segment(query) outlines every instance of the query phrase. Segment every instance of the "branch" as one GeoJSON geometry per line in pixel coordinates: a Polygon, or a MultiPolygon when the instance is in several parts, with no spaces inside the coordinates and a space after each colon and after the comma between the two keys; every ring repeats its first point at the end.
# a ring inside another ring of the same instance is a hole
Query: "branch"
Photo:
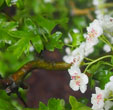
{"type": "Polygon", "coordinates": [[[75,15],[88,15],[90,12],[95,10],[95,8],[93,7],[91,8],[79,9],[75,7],[75,3],[71,0],[70,3],[70,5],[72,9],[72,14],[75,15]]]}
{"type": "Polygon", "coordinates": [[[22,78],[23,76],[24,78],[24,74],[25,75],[34,69],[38,69],[53,70],[65,70],[69,68],[70,68],[71,64],[68,64],[64,62],[47,62],[43,60],[40,60],[40,59],[36,61],[32,61],[23,66],[23,67],[11,76],[14,82],[17,82],[21,80],[22,78]]]}
{"type": "MultiPolygon", "coordinates": [[[[52,70],[66,70],[70,68],[71,64],[68,64],[64,62],[49,62],[39,59],[36,61],[31,61],[29,62],[19,69],[19,70],[9,77],[5,79],[0,79],[0,89],[5,89],[9,86],[13,84],[13,82],[18,85],[19,84],[21,87],[22,85],[22,81],[24,80],[26,75],[30,72],[35,69],[39,69],[52,70]],[[20,83],[21,81],[21,84],[18,83],[20,83]]],[[[113,55],[113,52],[108,53],[104,54],[105,55],[113,55]]],[[[90,77],[91,77],[91,74],[86,72],[87,76],[90,77]]],[[[23,88],[25,88],[27,87],[23,85],[23,88]]],[[[81,66],[85,66],[83,63],[81,66]]],[[[93,58],[96,59],[98,58],[93,58]]],[[[103,56],[102,54],[101,56],[103,56]]]]}
{"type": "Polygon", "coordinates": [[[68,64],[64,62],[49,62],[42,60],[38,59],[37,61],[33,61],[29,62],[26,64],[11,76],[9,77],[11,78],[1,79],[0,82],[0,88],[5,88],[10,85],[14,82],[17,84],[21,82],[23,79],[24,81],[25,76],[30,72],[35,69],[39,69],[52,70],[65,70],[69,68],[70,68],[71,64],[68,64]]]}

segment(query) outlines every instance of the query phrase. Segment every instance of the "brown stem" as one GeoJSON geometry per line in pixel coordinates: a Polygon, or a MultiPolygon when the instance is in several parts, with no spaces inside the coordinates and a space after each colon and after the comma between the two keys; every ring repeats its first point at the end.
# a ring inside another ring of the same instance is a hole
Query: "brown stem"
{"type": "Polygon", "coordinates": [[[72,9],[72,14],[75,15],[88,15],[90,12],[95,10],[95,8],[93,7],[91,8],[79,9],[75,7],[75,3],[71,0],[70,3],[70,5],[72,9]]]}
{"type": "Polygon", "coordinates": [[[70,68],[71,64],[68,64],[64,62],[47,62],[43,60],[38,59],[37,61],[33,61],[29,62],[26,64],[11,76],[10,75],[10,80],[9,78],[5,79],[1,79],[0,82],[0,88],[5,88],[6,86],[11,84],[12,82],[12,81],[16,83],[17,85],[20,81],[21,83],[22,78],[23,80],[27,73],[28,73],[34,69],[39,69],[54,70],[65,70],[69,68],[70,68]]]}

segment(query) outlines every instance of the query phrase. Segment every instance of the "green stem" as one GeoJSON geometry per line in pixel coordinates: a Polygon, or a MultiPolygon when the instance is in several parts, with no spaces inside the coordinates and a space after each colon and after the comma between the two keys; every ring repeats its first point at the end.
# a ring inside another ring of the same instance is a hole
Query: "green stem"
{"type": "Polygon", "coordinates": [[[69,44],[65,44],[65,46],[67,46],[73,48],[73,46],[69,44]]]}
{"type": "Polygon", "coordinates": [[[86,59],[88,61],[94,61],[91,59],[86,57],[83,59],[86,59]]]}
{"type": "Polygon", "coordinates": [[[48,42],[48,40],[43,32],[42,33],[42,34],[46,42],[48,42]]]}
{"type": "Polygon", "coordinates": [[[107,99],[108,101],[112,101],[113,99],[112,97],[111,99],[107,99]]]}
{"type": "Polygon", "coordinates": [[[107,62],[105,62],[102,64],[107,65],[113,67],[113,65],[107,62]]]}
{"type": "Polygon", "coordinates": [[[109,41],[103,36],[100,36],[99,39],[111,47],[111,48],[113,52],[113,47],[109,41]]]}
{"type": "Polygon", "coordinates": [[[99,5],[99,8],[106,8],[113,7],[113,3],[112,2],[110,3],[106,3],[99,5]]]}
{"type": "Polygon", "coordinates": [[[106,55],[108,56],[104,56],[97,59],[89,63],[87,63],[88,65],[84,71],[85,74],[86,72],[91,65],[103,59],[108,58],[113,56],[111,55],[106,55]]]}

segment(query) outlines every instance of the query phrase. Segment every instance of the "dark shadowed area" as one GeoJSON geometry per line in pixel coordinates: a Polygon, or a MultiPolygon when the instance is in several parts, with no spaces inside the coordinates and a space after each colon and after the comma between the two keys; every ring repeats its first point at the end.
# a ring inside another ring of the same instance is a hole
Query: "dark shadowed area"
{"type": "MultiPolygon", "coordinates": [[[[28,81],[26,81],[29,86],[29,89],[27,95],[27,104],[31,107],[37,107],[37,102],[38,104],[40,100],[41,101],[45,103],[45,104],[47,103],[49,98],[55,97],[56,98],[60,98],[65,99],[68,103],[68,99],[70,95],[72,95],[76,97],[76,98],[85,97],[89,98],[90,100],[91,91],[88,90],[85,94],[81,94],[81,92],[77,91],[79,92],[74,92],[69,86],[70,77],[68,73],[68,71],[55,71],[39,70],[35,70],[31,73],[33,74],[26,80],[28,81]]],[[[60,53],[56,50],[55,52],[47,52],[47,50],[44,54],[44,57],[45,59],[51,61],[49,60],[54,61],[62,61],[62,57],[60,53]]]]}

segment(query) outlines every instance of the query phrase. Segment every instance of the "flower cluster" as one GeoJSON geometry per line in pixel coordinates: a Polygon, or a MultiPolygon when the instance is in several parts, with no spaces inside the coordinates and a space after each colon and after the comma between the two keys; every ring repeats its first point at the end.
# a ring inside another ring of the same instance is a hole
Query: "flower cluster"
{"type": "MultiPolygon", "coordinates": [[[[104,31],[104,34],[107,38],[112,45],[113,43],[113,39],[112,34],[113,36],[113,29],[112,31],[113,27],[113,18],[107,15],[104,16],[99,19],[99,21],[104,31]]],[[[111,47],[109,45],[105,44],[103,48],[104,51],[106,52],[110,52],[111,51],[111,47]]]]}
{"type": "Polygon", "coordinates": [[[106,1],[107,0],[93,0],[93,5],[94,5],[96,9],[95,12],[96,16],[98,19],[102,17],[100,16],[104,16],[102,15],[106,14],[107,10],[108,11],[107,9],[102,7],[106,1]]]}
{"type": "MultiPolygon", "coordinates": [[[[80,90],[79,89],[79,87],[81,91],[83,94],[86,90],[87,86],[86,86],[88,82],[88,78],[85,74],[80,71],[80,65],[84,58],[86,57],[94,51],[94,47],[99,41],[98,37],[99,37],[104,34],[106,34],[105,32],[107,29],[110,33],[110,29],[108,25],[107,27],[105,24],[105,22],[110,25],[110,26],[112,30],[113,25],[112,23],[113,19],[113,18],[112,18],[108,16],[104,16],[99,19],[95,19],[92,23],[91,22],[88,28],[87,26],[87,34],[84,34],[85,42],[82,42],[79,47],[75,49],[72,52],[71,50],[68,46],[68,48],[66,48],[66,53],[68,54],[64,56],[63,59],[66,63],[68,63],[72,64],[72,66],[68,71],[71,77],[70,86],[74,91],[80,90]]],[[[107,45],[105,45],[104,48],[105,51],[108,52],[112,49],[107,45]]],[[[75,31],[73,32],[77,33],[80,31],[75,31]]],[[[72,40],[69,36],[68,40],[70,38],[71,40],[69,41],[73,41],[72,40]]]]}
{"type": "MultiPolygon", "coordinates": [[[[96,18],[99,19],[99,23],[100,22],[103,29],[107,31],[104,33],[108,38],[112,45],[113,43],[113,36],[112,38],[113,33],[112,35],[113,29],[112,31],[113,25],[113,18],[108,15],[109,13],[108,14],[108,10],[109,9],[105,8],[105,3],[106,5],[107,0],[93,0],[93,6],[94,4],[96,11],[95,9],[96,18]]],[[[110,46],[106,44],[105,44],[103,48],[104,51],[106,52],[110,52],[111,50],[110,46]]]]}
{"type": "Polygon", "coordinates": [[[81,92],[84,93],[86,91],[88,82],[88,78],[87,75],[86,75],[83,73],[81,73],[80,68],[79,68],[82,61],[83,61],[84,57],[88,56],[89,54],[93,52],[94,48],[94,47],[98,42],[98,37],[102,35],[103,33],[103,29],[100,24],[99,20],[94,20],[89,26],[88,28],[87,26],[87,34],[84,35],[84,36],[86,40],[85,42],[82,42],[80,46],[74,50],[72,51],[68,48],[66,48],[66,51],[67,55],[63,57],[63,60],[67,63],[68,63],[72,64],[71,68],[68,71],[71,77],[70,86],[74,91],[76,91],[80,89],[81,92]]]}
{"type": "Polygon", "coordinates": [[[85,92],[87,88],[86,84],[88,84],[88,79],[87,74],[86,76],[83,72],[82,74],[80,70],[77,66],[73,65],[68,71],[71,77],[70,83],[70,87],[75,91],[78,91],[80,88],[80,90],[83,94],[85,92]]]}
{"type": "Polygon", "coordinates": [[[110,77],[110,82],[109,82],[105,85],[105,89],[103,90],[99,89],[101,88],[96,87],[96,94],[92,94],[91,103],[93,104],[92,109],[95,110],[109,110],[112,106],[113,108],[113,101],[112,103],[113,97],[113,86],[112,88],[113,82],[113,76],[110,77]]]}

